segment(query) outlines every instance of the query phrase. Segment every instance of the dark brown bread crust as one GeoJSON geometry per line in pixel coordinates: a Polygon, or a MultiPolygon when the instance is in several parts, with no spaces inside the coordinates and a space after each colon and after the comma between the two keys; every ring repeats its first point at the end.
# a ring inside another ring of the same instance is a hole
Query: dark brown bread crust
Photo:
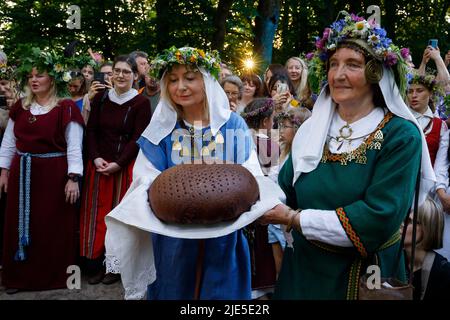
{"type": "Polygon", "coordinates": [[[247,169],[240,165],[234,164],[184,164],[167,169],[158,176],[152,184],[149,190],[149,200],[152,210],[159,219],[167,223],[188,224],[211,224],[236,219],[243,213],[249,211],[251,207],[259,198],[259,189],[255,178],[247,169]]]}

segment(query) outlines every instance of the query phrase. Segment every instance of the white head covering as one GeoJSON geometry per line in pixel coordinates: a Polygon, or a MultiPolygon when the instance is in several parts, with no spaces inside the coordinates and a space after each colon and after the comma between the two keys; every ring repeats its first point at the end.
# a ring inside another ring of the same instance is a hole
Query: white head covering
{"type": "MultiPolygon", "coordinates": [[[[318,165],[322,157],[323,149],[336,105],[332,100],[330,95],[326,93],[327,84],[322,90],[314,106],[312,115],[298,130],[294,138],[292,148],[292,156],[294,172],[293,185],[301,174],[313,171],[318,165]]],[[[432,166],[425,137],[420,126],[402,98],[395,82],[392,70],[383,66],[383,76],[379,83],[380,87],[388,108],[393,114],[410,121],[414,123],[421,133],[422,141],[421,174],[419,204],[424,201],[428,193],[434,185],[436,178],[432,166]]]]}
{"type": "MultiPolygon", "coordinates": [[[[141,135],[157,146],[160,142],[160,141],[172,132],[176,124],[177,118],[177,114],[174,107],[169,99],[165,95],[166,89],[164,80],[167,75],[167,70],[163,75],[161,81],[161,97],[155,111],[150,123],[141,135]]],[[[216,135],[222,125],[229,119],[231,112],[228,99],[224,91],[216,79],[208,72],[203,67],[198,67],[203,76],[207,100],[209,109],[210,125],[212,135],[216,135]]]]}

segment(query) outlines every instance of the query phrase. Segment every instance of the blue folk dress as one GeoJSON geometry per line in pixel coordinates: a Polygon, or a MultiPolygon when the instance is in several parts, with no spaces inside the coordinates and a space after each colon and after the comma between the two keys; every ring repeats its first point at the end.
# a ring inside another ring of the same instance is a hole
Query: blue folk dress
{"type": "MultiPolygon", "coordinates": [[[[251,299],[251,280],[250,257],[247,240],[240,229],[228,235],[205,240],[203,267],[199,299],[251,299]]],[[[156,280],[148,288],[148,300],[155,300],[194,299],[194,294],[196,283],[196,270],[200,239],[183,239],[154,234],[152,234],[156,272],[156,280]]],[[[245,121],[235,113],[231,113],[229,120],[219,129],[224,139],[223,150],[214,155],[220,159],[239,164],[243,163],[249,158],[251,150],[254,146],[245,121]],[[232,143],[228,142],[233,139],[232,143]]],[[[176,165],[171,157],[173,140],[171,133],[156,145],[143,137],[138,140],[138,144],[149,161],[161,172],[176,165]]],[[[210,131],[210,127],[202,128],[202,134],[195,138],[197,148],[200,155],[201,148],[207,146],[209,141],[203,141],[202,137],[210,131]]],[[[173,131],[182,127],[178,121],[173,131]]]]}

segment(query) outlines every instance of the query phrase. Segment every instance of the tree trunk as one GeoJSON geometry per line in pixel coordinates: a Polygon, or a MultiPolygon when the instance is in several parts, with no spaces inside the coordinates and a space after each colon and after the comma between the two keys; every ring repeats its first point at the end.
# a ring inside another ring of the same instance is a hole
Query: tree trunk
{"type": "Polygon", "coordinates": [[[255,53],[259,55],[262,61],[262,66],[265,70],[266,66],[271,63],[272,57],[273,40],[277,29],[280,12],[280,0],[260,0],[258,6],[257,11],[258,13],[255,19],[255,28],[254,49],[255,53]]]}
{"type": "Polygon", "coordinates": [[[226,29],[226,21],[229,15],[231,7],[233,3],[233,0],[220,0],[217,9],[214,20],[214,26],[215,30],[213,34],[211,45],[212,49],[218,50],[219,51],[223,50],[224,43],[225,39],[226,29]]]}

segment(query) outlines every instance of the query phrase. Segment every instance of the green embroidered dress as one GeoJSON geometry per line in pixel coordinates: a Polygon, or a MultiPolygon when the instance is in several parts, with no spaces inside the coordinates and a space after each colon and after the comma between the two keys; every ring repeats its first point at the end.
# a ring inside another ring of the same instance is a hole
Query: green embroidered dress
{"type": "MultiPolygon", "coordinates": [[[[366,271],[367,265],[373,264],[374,255],[378,258],[382,277],[392,276],[400,241],[399,228],[409,209],[413,199],[416,179],[420,164],[421,154],[421,136],[414,124],[404,119],[388,113],[378,127],[367,139],[364,143],[351,154],[335,155],[326,152],[316,169],[309,173],[302,173],[293,188],[293,164],[290,156],[279,174],[279,183],[287,197],[287,203],[291,208],[335,210],[348,237],[354,246],[346,248],[334,246],[316,241],[309,241],[297,231],[292,231],[294,240],[293,248],[286,248],[275,294],[275,299],[357,299],[358,278],[366,271]]],[[[399,273],[395,275],[401,280],[405,280],[404,261],[400,261],[399,273]]]]}

